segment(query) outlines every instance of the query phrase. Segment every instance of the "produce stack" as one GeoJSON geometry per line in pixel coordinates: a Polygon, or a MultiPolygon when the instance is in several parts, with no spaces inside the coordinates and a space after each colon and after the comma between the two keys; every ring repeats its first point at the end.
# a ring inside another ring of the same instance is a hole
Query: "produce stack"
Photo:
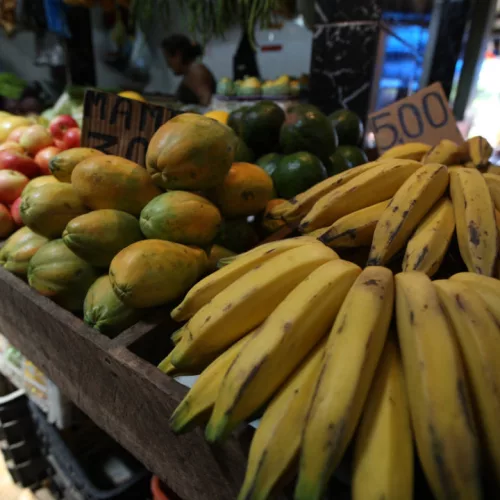
{"type": "Polygon", "coordinates": [[[367,265],[390,265],[395,269],[422,271],[433,276],[443,263],[449,263],[449,246],[458,247],[460,257],[456,257],[450,264],[452,273],[463,268],[488,276],[498,276],[497,253],[497,226],[500,222],[500,183],[499,168],[488,163],[492,148],[483,137],[473,137],[460,147],[451,141],[444,140],[433,148],[424,144],[409,144],[395,147],[373,162],[363,164],[327,179],[269,211],[269,220],[281,220],[296,224],[302,233],[316,236],[325,244],[336,249],[366,249],[366,254],[361,252],[367,265]]]}
{"type": "Polygon", "coordinates": [[[196,284],[172,313],[172,318],[185,324],[171,337],[175,346],[158,367],[169,375],[201,374],[170,419],[174,432],[184,432],[199,424],[205,426],[206,440],[220,444],[240,423],[261,417],[251,445],[246,474],[238,500],[267,499],[294,477],[296,500],[322,499],[330,478],[343,460],[351,467],[352,496],[356,499],[413,498],[415,488],[414,471],[421,467],[434,498],[491,498],[500,488],[500,441],[498,430],[500,371],[500,283],[498,279],[500,204],[497,167],[489,164],[491,146],[478,136],[459,146],[447,140],[432,148],[421,143],[398,146],[374,162],[363,164],[327,179],[270,210],[267,217],[298,224],[303,236],[261,245],[235,258],[226,266],[196,284]],[[450,244],[458,250],[450,259],[450,244]],[[419,462],[414,463],[414,442],[419,462]]]}
{"type": "Polygon", "coordinates": [[[80,145],[80,130],[76,122],[69,116],[65,115],[55,118],[47,127],[36,123],[35,118],[27,118],[0,112],[0,239],[8,236],[17,228],[23,225],[19,211],[21,201],[20,194],[31,179],[45,175],[51,175],[47,164],[51,158],[61,151],[80,145]]]}
{"type": "Polygon", "coordinates": [[[394,275],[390,269],[380,266],[358,267],[308,235],[258,246],[195,285],[172,313],[174,319],[187,322],[173,337],[176,346],[159,367],[170,375],[202,373],[170,419],[173,431],[182,433],[197,425],[205,425],[205,437],[211,443],[221,443],[242,422],[261,417],[251,445],[245,478],[238,499],[266,499],[296,476],[294,499],[300,500],[322,499],[332,474],[343,460],[349,460],[353,499],[414,498],[414,448],[434,498],[483,498],[492,498],[500,483],[500,437],[498,430],[500,368],[500,280],[475,273],[458,273],[447,279],[432,281],[425,273],[412,271],[394,275]],[[353,448],[352,460],[345,457],[348,446],[353,448]]]}
{"type": "MultiPolygon", "coordinates": [[[[340,110],[327,117],[315,106],[303,104],[291,105],[285,113],[278,105],[270,101],[261,101],[252,106],[243,106],[229,114],[222,111],[210,111],[207,115],[231,127],[238,136],[235,161],[256,164],[271,176],[274,188],[273,199],[268,202],[266,212],[333,175],[367,161],[365,153],[358,146],[363,136],[363,125],[355,114],[347,110],[340,110]]],[[[259,236],[263,237],[275,231],[284,225],[283,221],[265,217],[257,220],[257,229],[259,236]]],[[[245,228],[250,231],[246,220],[232,218],[232,225],[238,224],[242,233],[245,228]]],[[[232,248],[232,240],[225,243],[232,250],[239,252],[249,249],[249,246],[232,248]]],[[[252,187],[251,175],[247,174],[248,186],[252,187]]]]}
{"type": "Polygon", "coordinates": [[[273,184],[268,174],[256,165],[233,162],[238,140],[231,129],[209,118],[191,114],[183,114],[163,125],[152,138],[147,153],[147,169],[123,158],[105,154],[91,148],[73,148],[56,154],[48,163],[52,175],[35,179],[27,184],[20,197],[20,216],[25,226],[10,237],[0,252],[0,263],[7,269],[26,279],[31,287],[63,307],[83,317],[88,324],[108,335],[115,335],[137,321],[148,309],[164,305],[180,298],[199,279],[213,269],[220,257],[235,254],[213,243],[221,232],[221,225],[231,223],[231,217],[248,217],[263,211],[272,196],[273,184]]]}

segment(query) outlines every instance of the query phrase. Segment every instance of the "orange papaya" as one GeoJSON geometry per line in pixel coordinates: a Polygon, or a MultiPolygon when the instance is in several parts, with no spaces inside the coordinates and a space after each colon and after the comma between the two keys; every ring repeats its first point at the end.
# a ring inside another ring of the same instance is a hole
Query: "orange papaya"
{"type": "Polygon", "coordinates": [[[109,274],[114,291],[122,301],[130,307],[143,308],[156,306],[167,303],[182,296],[206,271],[207,259],[205,252],[200,249],[162,240],[155,239],[137,242],[120,251],[111,262],[109,274]]]}
{"type": "Polygon", "coordinates": [[[47,238],[34,232],[27,227],[22,227],[9,237],[0,251],[0,265],[10,272],[22,277],[26,277],[29,263],[30,260],[43,245],[49,241],[47,238]]]}
{"type": "Polygon", "coordinates": [[[188,245],[207,246],[214,240],[221,222],[221,215],[216,206],[202,196],[183,191],[170,191],[155,198],[142,210],[140,218],[140,227],[145,236],[150,239],[160,239],[188,245]]]}
{"type": "Polygon", "coordinates": [[[95,329],[111,338],[140,320],[141,315],[141,311],[125,305],[118,297],[114,291],[108,274],[99,278],[92,284],[87,293],[84,302],[83,310],[84,314],[84,322],[95,329]]]}
{"type": "Polygon", "coordinates": [[[74,148],[63,151],[53,157],[49,162],[49,169],[55,178],[62,182],[70,183],[72,172],[78,163],[92,156],[104,156],[104,153],[98,150],[92,148],[78,147],[79,148],[74,148]]]}
{"type": "Polygon", "coordinates": [[[47,243],[40,248],[30,261],[27,274],[29,285],[43,295],[50,298],[60,306],[71,311],[82,311],[84,299],[90,286],[98,277],[97,271],[89,264],[72,252],[64,243],[62,239],[57,239],[47,243]]]}
{"type": "Polygon", "coordinates": [[[145,169],[132,161],[116,156],[106,155],[104,156],[93,156],[82,161],[74,168],[71,178],[71,182],[74,188],[86,205],[93,210],[104,209],[122,210],[133,215],[139,215],[145,205],[161,192],[154,184],[145,169]]]}
{"type": "Polygon", "coordinates": [[[55,183],[60,182],[52,175],[44,175],[30,180],[24,188],[21,194],[21,197],[25,197],[34,189],[44,184],[55,183]]]}
{"type": "Polygon", "coordinates": [[[222,184],[210,192],[210,196],[220,209],[223,215],[230,218],[244,216],[254,215],[264,210],[268,202],[273,196],[273,182],[270,176],[261,168],[255,165],[248,163],[234,163],[230,169],[222,184]]]}
{"type": "Polygon", "coordinates": [[[59,183],[47,183],[32,189],[26,196],[22,197],[20,212],[24,224],[34,231],[50,239],[60,237],[68,222],[75,217],[83,214],[88,211],[72,185],[65,183],[57,182],[59,183]]]}
{"type": "Polygon", "coordinates": [[[229,170],[234,159],[237,140],[236,136],[230,128],[210,118],[190,113],[185,113],[170,120],[157,130],[149,144],[146,157],[146,167],[155,183],[164,189],[196,191],[213,187],[221,183],[229,170]]]}
{"type": "Polygon", "coordinates": [[[108,209],[94,211],[74,218],[67,224],[62,236],[64,243],[77,255],[96,267],[108,267],[114,256],[124,248],[137,241],[143,239],[138,220],[133,216],[123,211],[108,209]]]}

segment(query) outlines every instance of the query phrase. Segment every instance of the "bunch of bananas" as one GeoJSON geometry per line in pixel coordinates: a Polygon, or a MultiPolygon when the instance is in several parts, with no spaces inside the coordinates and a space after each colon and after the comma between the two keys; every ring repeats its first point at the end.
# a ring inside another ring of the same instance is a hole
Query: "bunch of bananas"
{"type": "MultiPolygon", "coordinates": [[[[481,498],[485,471],[500,485],[500,363],[500,280],[475,273],[459,273],[446,280],[433,281],[423,272],[403,272],[394,276],[390,269],[380,266],[361,267],[339,258],[334,251],[308,235],[258,246],[195,285],[172,314],[174,319],[187,322],[174,336],[175,347],[159,367],[169,374],[201,374],[171,417],[171,428],[181,433],[196,425],[206,425],[205,438],[212,443],[222,442],[237,425],[260,414],[261,420],[252,440],[245,477],[238,500],[263,500],[269,498],[283,482],[296,474],[295,500],[322,499],[330,477],[342,460],[348,445],[353,445],[352,492],[353,500],[412,499],[414,488],[414,443],[430,488],[437,499],[481,498]]],[[[434,175],[443,176],[441,166],[434,175]]]]}
{"type": "Polygon", "coordinates": [[[490,276],[499,275],[500,269],[496,268],[500,212],[500,168],[489,164],[492,148],[483,137],[473,137],[460,146],[449,140],[444,140],[434,147],[419,143],[399,145],[386,152],[376,161],[364,164],[327,179],[285,203],[274,206],[267,215],[271,220],[281,219],[289,223],[298,223],[300,232],[316,237],[325,244],[336,249],[367,247],[369,251],[366,260],[367,265],[386,265],[395,263],[405,271],[421,271],[433,276],[438,270],[456,233],[461,258],[469,271],[490,276]]]}

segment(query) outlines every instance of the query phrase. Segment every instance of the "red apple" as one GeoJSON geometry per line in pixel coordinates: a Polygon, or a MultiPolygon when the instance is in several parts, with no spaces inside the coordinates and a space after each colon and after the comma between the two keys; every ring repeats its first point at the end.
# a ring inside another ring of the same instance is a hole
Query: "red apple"
{"type": "Polygon", "coordinates": [[[15,224],[13,219],[8,209],[4,204],[0,204],[0,238],[4,238],[8,236],[13,232],[15,228],[15,224]]]}
{"type": "Polygon", "coordinates": [[[60,115],[55,118],[50,122],[49,127],[50,132],[52,136],[56,139],[62,139],[64,134],[68,129],[78,127],[78,123],[69,115],[60,115]]]}
{"type": "Polygon", "coordinates": [[[37,177],[40,173],[40,168],[36,162],[33,159],[26,155],[15,151],[6,150],[4,151],[0,151],[0,170],[13,170],[21,173],[30,178],[37,177]]]}
{"type": "Polygon", "coordinates": [[[19,172],[12,170],[0,170],[0,203],[8,205],[12,204],[21,194],[24,188],[29,181],[28,177],[19,172]]]}
{"type": "Polygon", "coordinates": [[[21,136],[24,132],[29,126],[28,125],[24,125],[16,128],[11,132],[7,138],[7,141],[10,141],[18,143],[20,139],[21,136]]]}
{"type": "Polygon", "coordinates": [[[52,137],[47,129],[41,125],[32,125],[25,130],[21,136],[19,142],[23,147],[27,153],[33,156],[40,150],[53,144],[53,140],[52,137]]]}
{"type": "Polygon", "coordinates": [[[20,153],[25,153],[24,149],[19,143],[11,141],[7,141],[1,144],[0,145],[0,151],[8,150],[11,151],[16,151],[20,153]]]}
{"type": "Polygon", "coordinates": [[[20,206],[22,201],[22,197],[18,197],[13,203],[10,208],[10,212],[13,219],[15,223],[19,226],[23,226],[24,224],[21,217],[20,210],[20,206]]]}
{"type": "Polygon", "coordinates": [[[49,161],[56,155],[61,152],[60,148],[53,146],[49,146],[39,151],[36,155],[34,160],[40,168],[41,175],[51,175],[51,172],[49,168],[49,161]]]}
{"type": "Polygon", "coordinates": [[[64,134],[62,140],[65,145],[65,149],[80,147],[81,141],[81,130],[76,127],[68,129],[64,134]]]}

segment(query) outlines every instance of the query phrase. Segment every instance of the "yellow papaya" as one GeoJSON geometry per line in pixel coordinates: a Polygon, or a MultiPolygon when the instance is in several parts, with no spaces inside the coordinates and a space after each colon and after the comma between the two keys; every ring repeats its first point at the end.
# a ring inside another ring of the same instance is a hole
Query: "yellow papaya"
{"type": "Polygon", "coordinates": [[[144,206],[161,192],[154,184],[145,169],[131,161],[117,156],[106,155],[102,156],[94,156],[82,161],[74,168],[71,178],[72,185],[85,204],[93,210],[104,209],[122,210],[133,215],[139,215],[144,206]]]}
{"type": "Polygon", "coordinates": [[[30,260],[43,245],[49,241],[47,238],[34,232],[27,227],[22,227],[9,237],[0,251],[0,265],[10,272],[22,277],[26,277],[30,260]]]}
{"type": "Polygon", "coordinates": [[[212,242],[217,234],[221,221],[221,215],[216,206],[201,196],[183,191],[170,191],[159,196],[150,201],[142,211],[140,218],[140,227],[146,237],[152,239],[160,239],[188,245],[207,246],[212,242]]]}
{"type": "Polygon", "coordinates": [[[62,182],[70,183],[72,172],[78,163],[92,156],[104,156],[104,153],[98,150],[92,148],[78,147],[79,148],[74,148],[63,151],[53,157],[49,162],[49,169],[56,179],[62,182]]]}
{"type": "Polygon", "coordinates": [[[230,169],[222,184],[218,186],[210,193],[210,197],[220,209],[223,215],[230,218],[244,216],[254,215],[264,210],[268,202],[273,196],[273,182],[270,176],[261,168],[255,165],[248,163],[234,163],[230,169]]]}
{"type": "Polygon", "coordinates": [[[45,184],[56,183],[60,182],[52,175],[44,175],[30,180],[24,188],[21,194],[21,197],[25,197],[34,189],[45,184]]]}
{"type": "Polygon", "coordinates": [[[68,222],[77,216],[84,214],[88,211],[74,188],[70,184],[58,182],[59,183],[47,183],[32,189],[26,196],[22,197],[20,208],[21,217],[25,225],[34,231],[50,239],[61,237],[62,233],[68,222]]]}
{"type": "Polygon", "coordinates": [[[208,117],[193,114],[185,113],[170,120],[157,130],[149,144],[146,157],[146,167],[155,183],[164,189],[197,191],[213,187],[221,183],[229,170],[234,159],[237,138],[230,128],[208,117]]]}
{"type": "Polygon", "coordinates": [[[60,306],[71,311],[82,311],[84,299],[90,286],[98,277],[97,271],[89,264],[72,252],[64,243],[62,239],[57,239],[47,243],[40,248],[30,261],[27,274],[29,285],[43,295],[50,298],[60,306]]]}
{"type": "Polygon", "coordinates": [[[142,308],[157,306],[181,297],[206,271],[207,259],[205,252],[200,249],[162,240],[155,239],[137,242],[120,251],[111,262],[109,274],[114,291],[123,302],[131,307],[142,308]]]}
{"type": "Polygon", "coordinates": [[[108,209],[103,209],[90,212],[72,219],[67,225],[62,236],[64,243],[77,255],[96,267],[108,267],[115,255],[124,248],[137,241],[143,239],[138,220],[133,216],[123,211],[108,209]]]}
{"type": "Polygon", "coordinates": [[[92,284],[87,293],[84,302],[83,310],[84,314],[84,322],[95,329],[108,336],[112,337],[139,321],[141,315],[141,311],[130,307],[124,304],[118,297],[114,291],[108,275],[100,277],[92,284]]]}

